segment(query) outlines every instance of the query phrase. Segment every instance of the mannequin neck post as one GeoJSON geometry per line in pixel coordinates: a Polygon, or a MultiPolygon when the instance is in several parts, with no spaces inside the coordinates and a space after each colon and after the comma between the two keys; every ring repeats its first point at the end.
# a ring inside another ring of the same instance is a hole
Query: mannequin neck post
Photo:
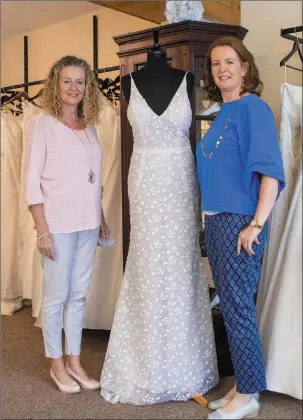
{"type": "Polygon", "coordinates": [[[156,51],[152,51],[152,50],[148,52],[147,58],[147,62],[144,68],[146,71],[157,72],[161,73],[166,72],[171,69],[171,67],[168,63],[167,57],[165,52],[163,51],[165,50],[156,51]]]}

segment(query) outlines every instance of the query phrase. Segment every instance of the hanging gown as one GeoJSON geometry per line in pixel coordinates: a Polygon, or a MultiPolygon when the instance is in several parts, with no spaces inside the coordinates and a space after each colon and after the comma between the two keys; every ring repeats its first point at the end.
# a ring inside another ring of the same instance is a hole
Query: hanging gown
{"type": "Polygon", "coordinates": [[[9,112],[1,111],[1,315],[11,315],[22,306],[22,284],[17,277],[18,269],[18,264],[20,256],[22,243],[18,224],[19,212],[19,200],[22,152],[22,133],[19,118],[14,116],[9,112]]]}
{"type": "Polygon", "coordinates": [[[111,329],[123,274],[122,230],[122,197],[121,174],[121,149],[120,126],[120,118],[117,114],[117,109],[104,97],[101,115],[101,123],[96,125],[96,129],[98,137],[102,150],[103,161],[102,166],[102,179],[104,190],[102,205],[106,221],[111,231],[111,235],[115,240],[115,244],[109,248],[97,248],[93,274],[87,298],[85,322],[83,327],[91,329],[111,329]]]}
{"type": "MultiPolygon", "coordinates": [[[[31,214],[25,202],[23,191],[21,187],[20,194],[20,208],[19,223],[22,241],[22,252],[19,264],[18,275],[18,281],[22,284],[23,292],[23,299],[31,301],[32,309],[32,313],[33,317],[37,317],[40,310],[42,298],[42,284],[43,272],[41,264],[41,257],[37,247],[37,233],[34,227],[34,222],[31,214]]],[[[22,122],[23,134],[23,152],[21,178],[21,184],[23,187],[24,171],[24,152],[26,149],[26,140],[32,127],[34,127],[37,115],[42,110],[29,102],[25,102],[23,105],[23,118],[22,122]]]]}
{"type": "Polygon", "coordinates": [[[198,185],[194,160],[189,141],[189,130],[192,118],[185,77],[165,112],[159,116],[154,113],[139,92],[132,80],[128,117],[133,130],[134,148],[129,171],[128,184],[131,228],[129,252],[101,379],[101,395],[108,401],[141,404],[150,404],[172,400],[186,401],[196,393],[204,394],[217,384],[218,378],[216,355],[207,281],[202,263],[198,234],[198,185]]]}
{"type": "Polygon", "coordinates": [[[262,345],[266,368],[268,390],[287,394],[296,398],[302,399],[302,142],[302,87],[292,86],[286,83],[281,85],[281,117],[280,138],[287,185],[275,205],[271,218],[269,239],[267,249],[264,256],[257,302],[257,309],[262,345]]]}

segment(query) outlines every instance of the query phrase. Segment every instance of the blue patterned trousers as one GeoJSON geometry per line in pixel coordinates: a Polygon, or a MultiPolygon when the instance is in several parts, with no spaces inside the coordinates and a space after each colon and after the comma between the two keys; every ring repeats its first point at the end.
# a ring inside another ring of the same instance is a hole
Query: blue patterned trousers
{"type": "Polygon", "coordinates": [[[236,380],[237,391],[244,394],[250,394],[260,392],[266,389],[266,380],[264,363],[254,301],[254,296],[257,290],[260,274],[261,262],[267,237],[268,227],[267,223],[258,237],[260,245],[253,244],[254,256],[249,256],[242,248],[241,255],[237,256],[237,244],[239,233],[248,226],[253,217],[249,216],[229,213],[219,213],[205,218],[205,233],[206,247],[213,278],[220,300],[220,304],[228,339],[236,380]]]}

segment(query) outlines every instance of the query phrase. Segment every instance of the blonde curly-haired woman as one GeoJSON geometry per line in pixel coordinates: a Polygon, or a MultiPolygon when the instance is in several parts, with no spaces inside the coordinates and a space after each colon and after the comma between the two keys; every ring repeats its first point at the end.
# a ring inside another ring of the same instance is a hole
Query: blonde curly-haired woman
{"type": "Polygon", "coordinates": [[[65,56],[56,62],[50,70],[45,86],[42,99],[44,112],[39,115],[28,137],[25,164],[25,198],[33,217],[37,233],[37,245],[42,257],[42,263],[44,271],[44,293],[42,307],[42,327],[46,357],[52,359],[50,374],[57,387],[63,392],[72,393],[80,392],[81,388],[95,390],[100,387],[99,382],[88,377],[80,362],[81,339],[85,312],[86,296],[91,279],[98,237],[106,237],[110,234],[104,218],[101,204],[101,191],[102,153],[93,124],[97,122],[100,114],[101,100],[96,79],[87,62],[74,56],[65,56]],[[62,306],[64,310],[65,350],[68,359],[64,365],[62,349],[62,306]]]}

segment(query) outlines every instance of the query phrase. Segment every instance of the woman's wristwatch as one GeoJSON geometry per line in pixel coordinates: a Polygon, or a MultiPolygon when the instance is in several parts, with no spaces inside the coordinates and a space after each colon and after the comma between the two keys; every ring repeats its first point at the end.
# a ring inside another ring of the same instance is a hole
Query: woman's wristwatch
{"type": "Polygon", "coordinates": [[[259,224],[258,220],[254,218],[251,222],[250,225],[251,226],[255,228],[257,228],[261,230],[263,230],[263,228],[264,226],[260,224],[259,224]]]}

